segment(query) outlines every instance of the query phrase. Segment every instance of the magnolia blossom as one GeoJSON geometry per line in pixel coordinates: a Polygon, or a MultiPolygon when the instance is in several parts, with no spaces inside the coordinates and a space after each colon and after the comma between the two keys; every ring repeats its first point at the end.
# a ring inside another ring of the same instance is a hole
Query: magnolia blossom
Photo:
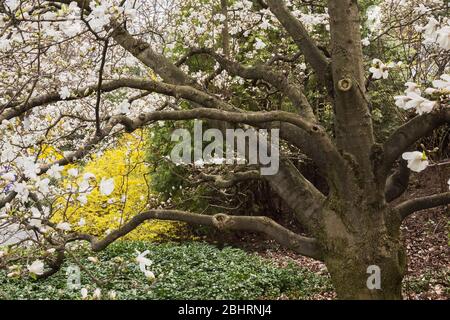
{"type": "Polygon", "coordinates": [[[430,11],[431,11],[431,9],[422,4],[418,4],[420,5],[414,9],[414,11],[420,14],[424,14],[430,11]]]}
{"type": "Polygon", "coordinates": [[[109,299],[114,300],[117,298],[117,294],[116,291],[112,290],[108,292],[108,295],[109,299]]]}
{"type": "Polygon", "coordinates": [[[122,104],[119,104],[118,108],[120,113],[122,114],[126,114],[130,113],[130,108],[131,104],[126,100],[125,100],[120,103],[122,104]]]}
{"type": "Polygon", "coordinates": [[[156,278],[153,272],[151,271],[146,270],[145,269],[144,274],[148,281],[149,280],[151,282],[153,282],[156,278]]]}
{"type": "Polygon", "coordinates": [[[448,91],[450,94],[450,76],[449,74],[445,74],[440,77],[440,80],[434,80],[432,84],[433,84],[433,87],[443,91],[448,91]]]}
{"type": "Polygon", "coordinates": [[[107,196],[109,196],[113,192],[115,187],[113,178],[109,178],[111,179],[102,179],[102,181],[100,183],[99,189],[101,194],[107,196]]]}
{"type": "Polygon", "coordinates": [[[61,177],[61,170],[62,172],[64,168],[59,165],[60,164],[54,164],[56,165],[51,166],[49,170],[48,169],[47,174],[51,177],[56,179],[60,179],[61,177]]]}
{"type": "Polygon", "coordinates": [[[450,189],[450,178],[447,183],[448,183],[449,187],[449,191],[450,189]]]}
{"type": "Polygon", "coordinates": [[[264,49],[266,46],[266,45],[261,39],[257,38],[256,37],[255,48],[255,49],[260,50],[260,49],[264,49]]]}
{"type": "Polygon", "coordinates": [[[90,262],[94,263],[98,263],[99,261],[97,257],[89,257],[87,258],[90,262]]]}
{"type": "Polygon", "coordinates": [[[101,299],[101,289],[98,288],[94,290],[93,297],[94,299],[99,300],[101,299]]]}
{"type": "Polygon", "coordinates": [[[389,75],[389,67],[382,62],[382,61],[378,59],[374,59],[372,63],[374,65],[368,70],[372,73],[372,77],[375,79],[387,79],[389,75]]]}
{"type": "Polygon", "coordinates": [[[87,299],[88,295],[88,290],[86,288],[82,288],[80,291],[81,295],[81,297],[83,300],[87,299]]]}
{"type": "Polygon", "coordinates": [[[69,37],[73,37],[82,32],[83,30],[83,28],[80,22],[78,21],[69,21],[71,20],[63,22],[60,26],[60,28],[65,35],[69,37]]]}
{"type": "Polygon", "coordinates": [[[83,180],[87,181],[91,179],[95,179],[95,175],[92,173],[88,172],[83,175],[83,180]]]}
{"type": "Polygon", "coordinates": [[[7,39],[0,39],[0,51],[7,51],[11,49],[11,41],[7,39]]]}
{"type": "Polygon", "coordinates": [[[427,99],[421,96],[414,91],[409,91],[411,92],[407,92],[406,96],[394,96],[395,104],[400,108],[407,110],[414,108],[417,114],[422,115],[422,114],[431,112],[436,104],[436,102],[427,99]]]}
{"type": "Polygon", "coordinates": [[[405,85],[408,88],[405,91],[405,93],[412,92],[414,92],[420,95],[421,93],[420,89],[418,85],[419,84],[417,84],[413,82],[406,82],[405,85]]]}
{"type": "Polygon", "coordinates": [[[71,224],[67,222],[61,222],[56,225],[56,228],[62,231],[71,231],[71,224]]]}
{"type": "Polygon", "coordinates": [[[60,89],[59,94],[61,98],[61,99],[65,100],[69,98],[70,96],[70,92],[69,88],[65,86],[60,89]]]}
{"type": "Polygon", "coordinates": [[[425,153],[423,152],[416,151],[414,152],[409,152],[403,153],[402,158],[408,162],[408,168],[415,172],[420,172],[424,170],[428,167],[429,163],[428,159],[425,153]]]}
{"type": "Polygon", "coordinates": [[[88,203],[88,199],[86,195],[85,194],[81,194],[77,197],[77,201],[83,206],[84,206],[88,203]]]}
{"type": "Polygon", "coordinates": [[[369,46],[370,44],[370,42],[369,38],[365,37],[367,38],[362,39],[361,42],[363,46],[369,46]]]}
{"type": "Polygon", "coordinates": [[[77,177],[78,175],[78,169],[74,168],[72,168],[67,171],[67,172],[70,176],[77,177]]]}
{"type": "Polygon", "coordinates": [[[78,226],[82,227],[85,226],[86,222],[84,218],[80,218],[79,223],[78,221],[78,226]]]}
{"type": "Polygon", "coordinates": [[[13,172],[9,172],[4,174],[1,176],[2,179],[7,181],[11,181],[11,182],[16,180],[16,176],[13,172]]]}
{"type": "Polygon", "coordinates": [[[450,26],[445,26],[436,31],[437,37],[436,41],[440,47],[446,50],[450,50],[450,26]]]}
{"type": "Polygon", "coordinates": [[[138,255],[135,260],[139,265],[140,270],[145,273],[146,271],[146,267],[151,265],[152,263],[152,261],[147,258],[146,257],[147,254],[148,256],[149,250],[147,250],[141,253],[138,253],[138,255]]]}
{"type": "Polygon", "coordinates": [[[44,272],[44,264],[42,261],[38,260],[37,260],[32,263],[32,264],[27,266],[28,271],[32,274],[37,275],[42,275],[44,272]]]}
{"type": "Polygon", "coordinates": [[[440,22],[433,17],[430,17],[426,25],[417,29],[419,32],[423,32],[424,40],[424,44],[437,44],[441,48],[445,50],[450,50],[450,25],[445,25],[440,27],[440,22]]]}
{"type": "Polygon", "coordinates": [[[12,11],[15,11],[18,7],[20,5],[20,1],[18,0],[4,0],[4,4],[12,11]]]}

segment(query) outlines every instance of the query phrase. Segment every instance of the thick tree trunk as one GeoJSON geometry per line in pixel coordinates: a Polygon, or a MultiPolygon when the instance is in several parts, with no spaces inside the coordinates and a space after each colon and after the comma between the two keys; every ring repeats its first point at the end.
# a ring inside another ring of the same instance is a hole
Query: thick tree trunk
{"type": "Polygon", "coordinates": [[[406,266],[406,257],[397,221],[386,221],[385,217],[393,216],[388,211],[375,213],[367,210],[359,213],[362,219],[358,221],[352,219],[352,221],[342,220],[341,215],[330,212],[326,215],[325,226],[327,247],[324,259],[339,299],[402,299],[401,286],[406,266]]]}
{"type": "Polygon", "coordinates": [[[398,258],[404,254],[400,253],[393,253],[395,256],[382,256],[381,252],[375,253],[369,253],[358,251],[343,255],[338,255],[326,258],[326,264],[331,276],[333,284],[339,299],[378,300],[388,299],[391,300],[397,300],[402,299],[401,285],[404,273],[404,269],[403,258],[398,258]],[[379,288],[376,287],[377,275],[378,269],[380,277],[379,288]]]}

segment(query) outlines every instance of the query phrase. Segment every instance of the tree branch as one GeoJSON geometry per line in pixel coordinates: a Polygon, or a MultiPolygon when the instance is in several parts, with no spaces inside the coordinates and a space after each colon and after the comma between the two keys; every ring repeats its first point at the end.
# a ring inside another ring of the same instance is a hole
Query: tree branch
{"type": "Polygon", "coordinates": [[[321,83],[327,88],[330,93],[333,89],[333,85],[331,80],[330,63],[321,50],[316,45],[303,25],[291,12],[287,7],[284,0],[267,0],[267,4],[272,12],[287,31],[304,55],[306,60],[312,67],[315,71],[321,83]]]}
{"type": "Polygon", "coordinates": [[[436,110],[430,113],[421,115],[414,118],[396,130],[388,139],[384,144],[383,148],[384,150],[384,156],[382,164],[380,168],[380,174],[385,175],[389,172],[394,162],[413,144],[421,138],[427,136],[434,130],[446,123],[450,123],[450,107],[445,107],[436,110]]]}
{"type": "Polygon", "coordinates": [[[311,121],[316,121],[316,119],[312,108],[303,92],[296,86],[290,84],[286,76],[279,72],[273,71],[270,67],[263,65],[259,65],[252,67],[246,67],[235,61],[233,61],[215,52],[211,49],[205,48],[193,48],[190,53],[193,54],[207,54],[214,58],[230,75],[241,77],[245,79],[258,80],[263,80],[270,84],[285,94],[292,102],[294,106],[300,113],[303,116],[311,121]]]}
{"type": "Polygon", "coordinates": [[[450,192],[446,192],[448,193],[443,193],[430,196],[427,196],[406,201],[396,206],[402,220],[406,218],[410,215],[418,211],[446,205],[450,204],[450,192]]]}
{"type": "Polygon", "coordinates": [[[85,234],[74,234],[69,241],[81,240],[85,240],[90,242],[93,251],[100,251],[104,249],[113,242],[129,233],[146,221],[152,219],[178,221],[206,226],[214,227],[221,230],[257,232],[265,234],[284,246],[296,252],[309,257],[320,260],[322,259],[322,255],[316,240],[299,235],[285,228],[269,218],[261,216],[257,217],[241,216],[230,216],[223,214],[217,214],[213,216],[199,214],[174,210],[151,210],[135,216],[120,228],[112,232],[104,238],[100,240],[93,236],[85,234]]]}

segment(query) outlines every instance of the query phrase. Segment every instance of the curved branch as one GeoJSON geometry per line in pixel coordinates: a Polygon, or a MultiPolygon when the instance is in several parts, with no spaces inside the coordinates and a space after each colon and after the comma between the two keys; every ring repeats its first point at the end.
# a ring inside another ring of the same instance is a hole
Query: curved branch
{"type": "Polygon", "coordinates": [[[446,192],[448,193],[443,193],[430,196],[427,196],[406,201],[396,206],[402,220],[406,218],[410,215],[418,211],[432,208],[446,205],[450,204],[450,192],[446,192]]]}
{"type": "Polygon", "coordinates": [[[312,108],[303,92],[296,86],[290,84],[286,76],[279,72],[273,71],[270,67],[263,65],[257,65],[253,67],[246,67],[235,61],[233,61],[215,52],[211,49],[205,48],[195,48],[191,50],[190,55],[197,54],[207,54],[214,58],[230,75],[252,80],[263,80],[270,84],[285,94],[292,102],[302,116],[312,121],[316,121],[316,119],[312,108]]]}
{"type": "Polygon", "coordinates": [[[274,14],[292,38],[304,55],[306,60],[312,67],[315,71],[321,83],[326,86],[329,92],[332,92],[333,86],[331,79],[331,75],[330,62],[323,53],[317,46],[302,23],[297,19],[287,7],[284,0],[267,0],[267,4],[272,13],[274,14]]]}
{"type": "Polygon", "coordinates": [[[296,252],[309,257],[320,260],[322,259],[322,254],[316,240],[299,235],[282,226],[269,218],[261,216],[257,217],[243,216],[231,216],[223,214],[217,214],[213,216],[206,215],[174,210],[152,210],[139,214],[134,217],[120,228],[112,232],[104,238],[100,240],[93,236],[85,234],[76,234],[68,241],[85,240],[90,242],[93,251],[100,251],[104,249],[113,242],[129,233],[146,221],[152,219],[178,221],[206,226],[214,227],[221,230],[257,232],[265,234],[275,240],[282,245],[296,252]]]}
{"type": "Polygon", "coordinates": [[[434,130],[446,123],[450,123],[450,107],[437,109],[433,112],[416,117],[397,129],[388,139],[384,144],[384,158],[381,167],[381,174],[386,175],[389,171],[395,161],[413,144],[421,138],[427,136],[434,130]]]}
{"type": "Polygon", "coordinates": [[[133,120],[125,116],[119,116],[115,117],[116,121],[122,123],[128,131],[133,131],[142,126],[151,122],[163,120],[185,120],[200,119],[226,121],[232,123],[242,123],[252,125],[252,124],[274,122],[284,122],[292,124],[302,129],[312,135],[322,135],[326,131],[321,127],[305,120],[301,117],[293,113],[282,111],[256,112],[232,112],[221,110],[206,108],[197,108],[190,110],[168,111],[154,111],[146,113],[142,113],[138,118],[133,120]]]}

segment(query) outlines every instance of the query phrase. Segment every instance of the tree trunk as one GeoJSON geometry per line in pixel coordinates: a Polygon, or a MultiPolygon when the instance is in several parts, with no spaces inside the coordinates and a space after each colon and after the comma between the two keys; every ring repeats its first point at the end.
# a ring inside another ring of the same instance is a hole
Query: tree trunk
{"type": "Polygon", "coordinates": [[[376,214],[367,211],[361,214],[366,223],[354,223],[354,221],[343,223],[337,214],[329,214],[324,228],[328,234],[327,238],[327,252],[325,256],[325,263],[331,276],[333,284],[339,299],[360,299],[369,300],[390,299],[397,300],[402,299],[401,285],[406,268],[406,255],[400,236],[400,231],[397,223],[392,221],[385,221],[384,217],[390,216],[386,212],[376,214]]]}

